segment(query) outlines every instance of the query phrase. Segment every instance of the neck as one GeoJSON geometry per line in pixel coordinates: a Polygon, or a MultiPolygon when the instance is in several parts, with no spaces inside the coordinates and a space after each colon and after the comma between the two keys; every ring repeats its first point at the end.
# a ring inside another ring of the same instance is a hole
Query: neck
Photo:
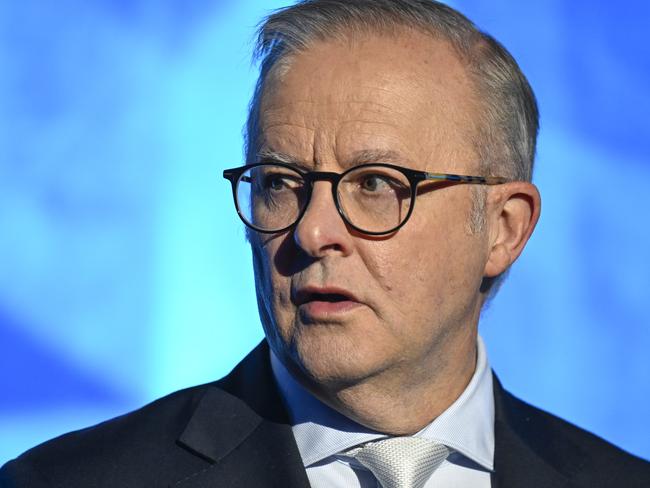
{"type": "Polygon", "coordinates": [[[468,334],[454,339],[452,344],[447,343],[440,347],[441,351],[432,351],[431,357],[414,368],[410,365],[385,371],[356,384],[330,390],[304,382],[306,387],[320,400],[347,417],[368,428],[391,435],[410,435],[422,430],[450,406],[462,393],[469,383],[476,369],[476,330],[468,334]],[[448,358],[442,350],[454,352],[448,358]]]}

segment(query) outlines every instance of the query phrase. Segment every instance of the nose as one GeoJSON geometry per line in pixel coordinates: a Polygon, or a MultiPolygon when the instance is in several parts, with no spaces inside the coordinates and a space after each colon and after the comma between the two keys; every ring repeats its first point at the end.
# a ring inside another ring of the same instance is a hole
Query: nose
{"type": "Polygon", "coordinates": [[[324,257],[329,254],[338,254],[346,256],[352,252],[353,238],[341,216],[338,212],[333,197],[331,189],[332,182],[322,181],[314,182],[310,201],[306,210],[294,230],[294,239],[296,243],[304,252],[313,257],[318,258],[324,257]]]}

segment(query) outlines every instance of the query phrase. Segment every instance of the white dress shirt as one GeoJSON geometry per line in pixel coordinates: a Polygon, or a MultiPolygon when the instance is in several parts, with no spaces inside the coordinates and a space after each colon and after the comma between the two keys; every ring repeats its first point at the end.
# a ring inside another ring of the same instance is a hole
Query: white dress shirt
{"type": "MultiPolygon", "coordinates": [[[[271,363],[273,371],[288,409],[293,432],[312,488],[375,488],[379,486],[372,473],[353,459],[341,454],[351,447],[388,436],[362,426],[325,405],[312,395],[297,382],[271,351],[271,363]]],[[[441,443],[450,448],[451,454],[432,475],[426,483],[424,488],[489,488],[494,455],[494,403],[491,372],[482,338],[477,339],[477,363],[475,371],[467,387],[454,403],[432,422],[415,435],[441,443]]]]}

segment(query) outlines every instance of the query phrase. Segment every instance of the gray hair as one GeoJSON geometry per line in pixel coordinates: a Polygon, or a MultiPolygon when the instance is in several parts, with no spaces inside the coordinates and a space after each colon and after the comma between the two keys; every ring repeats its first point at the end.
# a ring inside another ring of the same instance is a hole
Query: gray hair
{"type": "MultiPolygon", "coordinates": [[[[260,66],[260,75],[250,105],[245,134],[245,151],[248,162],[256,160],[260,142],[259,114],[262,97],[284,71],[290,58],[295,54],[306,51],[314,42],[342,39],[354,33],[396,34],[406,29],[414,29],[449,42],[466,66],[476,90],[481,108],[473,142],[480,161],[480,170],[486,175],[498,176],[527,181],[531,181],[539,123],[539,114],[534,94],[528,82],[514,59],[496,39],[480,30],[465,16],[445,4],[432,0],[303,0],[291,6],[277,10],[260,24],[254,55],[260,66]]],[[[474,210],[469,225],[474,231],[481,228],[485,192],[478,188],[475,192],[474,210]]],[[[495,282],[487,287],[496,290],[495,282]]]]}

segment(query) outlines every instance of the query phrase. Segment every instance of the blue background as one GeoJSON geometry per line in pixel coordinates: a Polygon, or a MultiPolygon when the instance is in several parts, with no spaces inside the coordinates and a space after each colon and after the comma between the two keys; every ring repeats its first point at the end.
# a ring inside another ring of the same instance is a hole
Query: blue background
{"type": "MultiPolygon", "coordinates": [[[[255,75],[249,61],[254,26],[264,14],[285,2],[265,1],[58,0],[11,0],[0,2],[0,464],[31,446],[59,434],[120,414],[173,390],[222,376],[262,337],[256,310],[249,252],[221,170],[242,163],[241,130],[255,75]]],[[[493,365],[507,387],[527,400],[581,425],[639,455],[650,458],[650,336],[647,306],[650,301],[648,194],[650,143],[650,55],[647,42],[650,13],[649,2],[565,1],[524,2],[499,0],[484,2],[466,0],[451,3],[503,42],[520,62],[538,95],[542,116],[536,179],[545,203],[537,232],[481,324],[493,365]]]]}

